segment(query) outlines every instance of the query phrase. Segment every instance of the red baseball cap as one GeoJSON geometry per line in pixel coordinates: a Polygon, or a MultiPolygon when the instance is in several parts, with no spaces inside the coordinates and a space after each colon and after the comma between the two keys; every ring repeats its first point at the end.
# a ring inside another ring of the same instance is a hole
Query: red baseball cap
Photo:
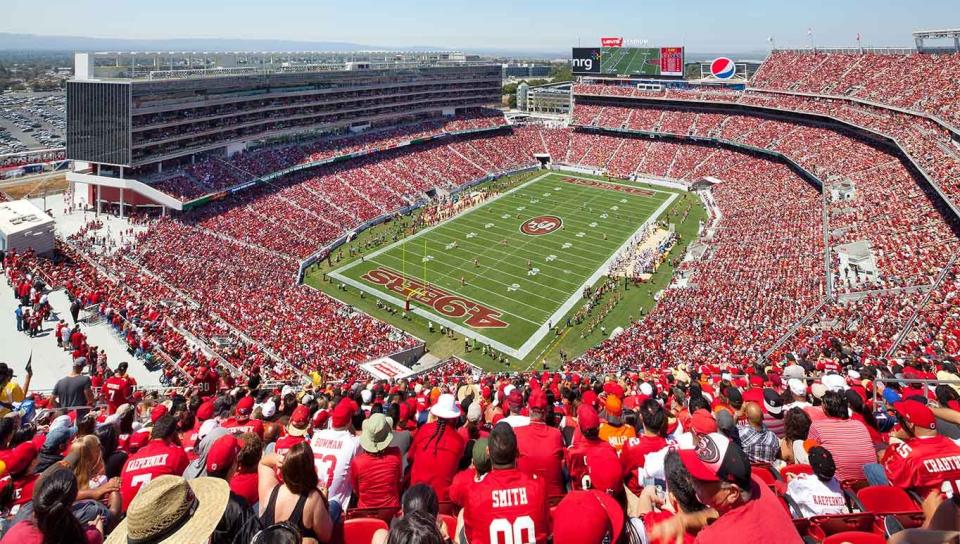
{"type": "Polygon", "coordinates": [[[306,406],[301,404],[296,407],[289,420],[287,428],[287,433],[293,436],[303,436],[308,432],[310,424],[310,415],[309,408],[306,406]]]}
{"type": "Polygon", "coordinates": [[[532,391],[528,399],[528,404],[530,409],[545,410],[548,405],[547,393],[542,389],[539,388],[532,391]]]}
{"type": "Polygon", "coordinates": [[[9,452],[4,460],[6,464],[6,474],[17,474],[25,470],[37,456],[38,451],[36,446],[32,441],[27,441],[14,448],[9,452]]]}
{"type": "Polygon", "coordinates": [[[522,407],[523,401],[523,397],[521,393],[518,389],[514,388],[507,397],[507,405],[512,408],[518,408],[522,407]]]}
{"type": "Polygon", "coordinates": [[[349,399],[343,398],[337,405],[332,412],[331,416],[333,428],[338,428],[345,427],[350,421],[354,413],[353,404],[349,399]]]}
{"type": "Polygon", "coordinates": [[[196,417],[199,421],[204,421],[212,418],[214,410],[214,402],[211,400],[209,400],[200,404],[197,410],[196,417]]]}
{"type": "Polygon", "coordinates": [[[327,410],[318,410],[314,415],[312,423],[315,429],[322,429],[326,427],[326,424],[330,416],[330,412],[327,410]]]}
{"type": "Polygon", "coordinates": [[[150,417],[151,423],[154,423],[162,417],[167,414],[168,410],[166,406],[162,404],[160,404],[153,407],[150,413],[150,417]]]}
{"type": "Polygon", "coordinates": [[[247,396],[241,398],[237,404],[236,411],[237,414],[243,416],[249,416],[252,412],[254,401],[253,397],[247,396]]]}
{"type": "Polygon", "coordinates": [[[590,405],[591,406],[595,406],[597,401],[597,396],[595,392],[591,390],[587,390],[589,391],[584,392],[582,396],[582,404],[590,405]]]}
{"type": "Polygon", "coordinates": [[[690,423],[691,429],[699,434],[704,435],[717,432],[718,428],[717,422],[713,415],[703,408],[697,410],[692,414],[690,423]]]}
{"type": "Polygon", "coordinates": [[[561,500],[553,513],[553,522],[554,544],[600,544],[604,542],[618,542],[625,523],[625,515],[617,501],[607,494],[596,490],[571,491],[561,500]]]}
{"type": "Polygon", "coordinates": [[[603,391],[608,394],[616,396],[622,399],[625,394],[623,387],[616,382],[606,382],[603,387],[603,391]]]}
{"type": "Polygon", "coordinates": [[[581,431],[586,431],[599,428],[600,424],[600,420],[596,411],[592,406],[585,404],[581,404],[578,408],[577,414],[578,422],[581,431]]]}
{"type": "Polygon", "coordinates": [[[908,422],[918,427],[932,430],[936,430],[936,419],[932,411],[929,407],[915,400],[906,400],[893,403],[894,410],[898,413],[908,422]]]}
{"type": "Polygon", "coordinates": [[[751,468],[749,460],[740,448],[725,436],[715,432],[700,437],[695,449],[691,450],[678,450],[681,460],[694,479],[705,481],[723,481],[735,483],[745,490],[750,486],[751,478],[751,468]]]}
{"type": "Polygon", "coordinates": [[[214,472],[219,471],[231,466],[235,462],[240,449],[240,445],[237,439],[233,435],[227,434],[217,439],[211,447],[207,455],[206,468],[207,472],[214,472]]]}

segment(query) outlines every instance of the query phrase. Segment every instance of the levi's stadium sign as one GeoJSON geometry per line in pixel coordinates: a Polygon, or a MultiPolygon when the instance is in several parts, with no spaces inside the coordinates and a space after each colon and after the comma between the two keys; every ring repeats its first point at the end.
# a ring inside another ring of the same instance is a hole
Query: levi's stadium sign
{"type": "Polygon", "coordinates": [[[624,41],[622,37],[601,37],[601,43],[602,47],[622,47],[624,41]]]}

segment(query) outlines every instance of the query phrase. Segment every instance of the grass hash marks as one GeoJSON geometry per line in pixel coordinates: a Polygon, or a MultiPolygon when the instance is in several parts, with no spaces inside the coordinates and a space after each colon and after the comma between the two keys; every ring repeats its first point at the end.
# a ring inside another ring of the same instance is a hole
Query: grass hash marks
{"type": "Polygon", "coordinates": [[[412,310],[512,354],[522,354],[522,349],[535,334],[543,334],[551,320],[555,324],[573,299],[579,299],[583,288],[644,222],[663,209],[672,193],[642,189],[632,186],[548,173],[481,206],[350,263],[332,273],[335,278],[395,304],[404,304],[408,298],[412,310]]]}

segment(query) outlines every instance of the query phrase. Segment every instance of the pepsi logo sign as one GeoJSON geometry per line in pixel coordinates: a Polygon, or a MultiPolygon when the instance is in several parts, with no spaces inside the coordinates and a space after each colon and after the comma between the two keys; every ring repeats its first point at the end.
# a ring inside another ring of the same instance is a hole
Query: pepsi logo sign
{"type": "Polygon", "coordinates": [[[530,235],[543,235],[548,234],[557,230],[562,226],[562,220],[558,217],[545,215],[532,218],[521,224],[520,230],[523,234],[530,235]]]}
{"type": "Polygon", "coordinates": [[[710,66],[711,74],[718,79],[726,80],[731,78],[735,75],[736,69],[735,63],[732,59],[725,57],[720,57],[713,60],[710,66]]]}

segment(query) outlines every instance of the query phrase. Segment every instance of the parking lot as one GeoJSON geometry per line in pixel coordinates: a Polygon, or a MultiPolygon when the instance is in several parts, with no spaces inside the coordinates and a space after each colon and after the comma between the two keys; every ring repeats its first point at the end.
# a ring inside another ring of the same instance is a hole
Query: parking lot
{"type": "Polygon", "coordinates": [[[38,149],[63,147],[65,130],[65,92],[13,92],[9,91],[0,94],[0,155],[38,149]]]}

